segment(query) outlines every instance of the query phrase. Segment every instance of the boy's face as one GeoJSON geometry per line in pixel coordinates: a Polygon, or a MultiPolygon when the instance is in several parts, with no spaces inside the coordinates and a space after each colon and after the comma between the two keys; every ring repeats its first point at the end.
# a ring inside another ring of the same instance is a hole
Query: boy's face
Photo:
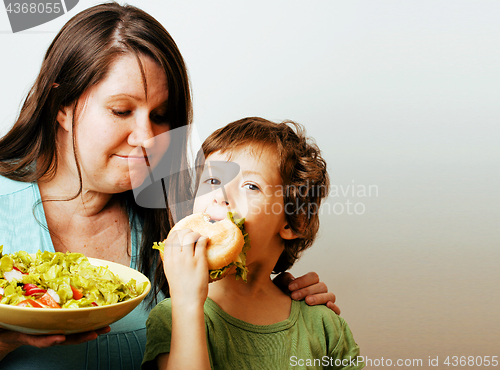
{"type": "Polygon", "coordinates": [[[283,238],[287,238],[288,232],[283,203],[283,190],[282,181],[278,168],[278,157],[275,150],[247,145],[238,148],[230,153],[215,152],[207,157],[194,206],[194,213],[204,212],[210,215],[213,220],[219,220],[225,218],[228,211],[232,211],[238,217],[245,217],[245,228],[249,235],[251,244],[251,248],[247,255],[247,264],[258,261],[274,264],[283,250],[283,238]],[[235,169],[234,162],[240,167],[237,173],[235,169]],[[220,187],[222,183],[225,191],[220,187]]]}

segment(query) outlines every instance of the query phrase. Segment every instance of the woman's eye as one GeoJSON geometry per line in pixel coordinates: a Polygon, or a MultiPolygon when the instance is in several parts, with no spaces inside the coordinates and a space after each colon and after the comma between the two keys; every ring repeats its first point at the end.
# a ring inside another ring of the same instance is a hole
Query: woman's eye
{"type": "Polygon", "coordinates": [[[255,191],[259,191],[260,189],[257,185],[249,183],[250,184],[245,184],[244,187],[249,190],[255,191]]]}
{"type": "Polygon", "coordinates": [[[113,114],[117,115],[115,116],[124,117],[128,116],[132,113],[131,112],[130,110],[112,109],[113,114]]]}
{"type": "Polygon", "coordinates": [[[151,116],[151,120],[156,124],[167,124],[168,122],[168,117],[165,115],[163,115],[155,114],[151,116]]]}

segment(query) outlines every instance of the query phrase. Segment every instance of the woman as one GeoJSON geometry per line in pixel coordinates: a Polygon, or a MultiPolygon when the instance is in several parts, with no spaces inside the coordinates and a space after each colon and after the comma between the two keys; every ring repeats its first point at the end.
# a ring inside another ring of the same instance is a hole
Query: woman
{"type": "MultiPolygon", "coordinates": [[[[170,35],[155,19],[137,8],[112,3],[95,6],[76,15],[61,30],[48,49],[38,77],[25,102],[15,125],[0,141],[0,234],[5,254],[20,250],[31,252],[38,250],[81,252],[88,256],[118,262],[136,268],[153,279],[154,291],[146,302],[120,321],[100,331],[68,336],[57,335],[43,336],[27,335],[4,330],[0,331],[0,362],[2,369],[45,368],[139,368],[145,343],[145,322],[150,308],[168,293],[168,286],[156,253],[151,248],[153,243],[166,237],[174,220],[186,212],[174,205],[191,198],[188,190],[190,181],[188,173],[179,171],[187,166],[186,156],[187,134],[170,141],[168,132],[191,125],[191,104],[189,83],[183,59],[170,35]],[[170,176],[165,186],[172,201],[169,209],[147,209],[137,206],[131,188],[141,184],[148,174],[143,163],[153,168],[160,163],[172,173],[183,173],[176,177],[170,176]]],[[[327,303],[335,310],[334,297],[313,273],[295,280],[294,295],[315,294],[317,304],[327,303]]],[[[291,276],[284,276],[285,287],[291,276]]]]}

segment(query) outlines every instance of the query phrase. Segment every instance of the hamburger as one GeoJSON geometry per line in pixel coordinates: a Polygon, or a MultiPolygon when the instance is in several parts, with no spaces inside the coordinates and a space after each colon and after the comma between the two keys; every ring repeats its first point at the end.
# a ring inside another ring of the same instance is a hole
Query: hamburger
{"type": "MultiPolygon", "coordinates": [[[[246,282],[247,275],[246,258],[246,253],[250,247],[250,243],[248,235],[244,228],[244,218],[234,220],[233,212],[228,212],[225,219],[218,221],[211,220],[209,215],[205,213],[197,213],[186,217],[179,221],[171,230],[169,234],[177,230],[186,229],[190,229],[208,238],[207,249],[207,259],[209,271],[209,281],[211,282],[222,279],[234,268],[236,268],[236,279],[240,278],[246,282]]],[[[162,261],[165,241],[153,244],[153,249],[159,249],[162,261]]]]}

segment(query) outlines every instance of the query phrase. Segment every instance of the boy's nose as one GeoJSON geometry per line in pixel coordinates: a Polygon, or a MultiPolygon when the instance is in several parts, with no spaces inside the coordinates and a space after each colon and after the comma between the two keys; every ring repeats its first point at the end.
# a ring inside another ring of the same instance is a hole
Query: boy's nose
{"type": "Polygon", "coordinates": [[[230,205],[229,201],[224,185],[220,185],[214,195],[214,202],[217,204],[224,206],[228,206],[230,205]]]}
{"type": "Polygon", "coordinates": [[[230,209],[230,203],[224,197],[223,192],[219,189],[214,192],[212,203],[207,207],[206,211],[210,216],[212,220],[216,221],[225,219],[227,217],[227,213],[230,209]]]}
{"type": "Polygon", "coordinates": [[[216,204],[220,204],[225,206],[229,206],[229,202],[223,199],[222,200],[220,199],[214,199],[214,200],[216,204]]]}

